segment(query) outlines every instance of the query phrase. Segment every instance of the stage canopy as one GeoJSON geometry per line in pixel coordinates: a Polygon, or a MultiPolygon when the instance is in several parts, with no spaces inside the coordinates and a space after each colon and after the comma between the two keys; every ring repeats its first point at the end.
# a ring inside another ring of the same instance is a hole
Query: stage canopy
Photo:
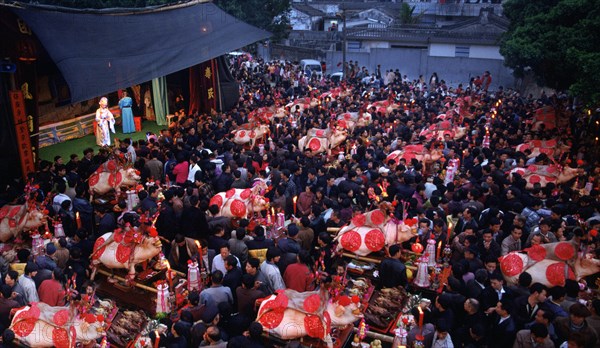
{"type": "Polygon", "coordinates": [[[72,103],[86,100],[181,70],[269,37],[270,33],[247,24],[229,15],[211,3],[196,1],[180,5],[150,9],[106,10],[77,10],[39,5],[21,4],[11,9],[29,25],[62,73],[70,89],[72,103]]]}

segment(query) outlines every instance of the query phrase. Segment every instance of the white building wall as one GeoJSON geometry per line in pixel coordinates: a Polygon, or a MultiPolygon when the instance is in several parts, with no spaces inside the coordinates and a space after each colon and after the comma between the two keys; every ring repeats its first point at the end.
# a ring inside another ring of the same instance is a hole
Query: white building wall
{"type": "Polygon", "coordinates": [[[435,43],[431,43],[429,47],[429,56],[436,57],[454,57],[455,55],[455,44],[447,44],[435,43]]]}
{"type": "Polygon", "coordinates": [[[434,57],[456,57],[456,46],[465,47],[469,47],[469,54],[468,58],[495,59],[500,60],[504,59],[500,53],[498,46],[478,45],[458,44],[436,43],[432,43],[429,47],[429,56],[434,57]]]}
{"type": "Polygon", "coordinates": [[[493,59],[502,60],[505,58],[500,54],[498,46],[488,46],[472,45],[470,49],[470,53],[469,57],[474,58],[493,59]]]}
{"type": "Polygon", "coordinates": [[[371,49],[378,48],[389,48],[391,47],[389,42],[383,41],[363,41],[363,47],[361,47],[361,48],[369,50],[371,49]]]}

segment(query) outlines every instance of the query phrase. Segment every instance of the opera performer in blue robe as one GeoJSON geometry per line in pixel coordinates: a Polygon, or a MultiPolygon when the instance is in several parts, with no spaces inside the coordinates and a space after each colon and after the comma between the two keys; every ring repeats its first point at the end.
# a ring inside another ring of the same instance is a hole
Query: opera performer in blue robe
{"type": "Polygon", "coordinates": [[[132,98],[128,96],[127,92],[125,90],[122,97],[119,102],[119,106],[121,110],[121,117],[122,121],[123,133],[126,134],[135,132],[135,127],[132,109],[132,98]]]}

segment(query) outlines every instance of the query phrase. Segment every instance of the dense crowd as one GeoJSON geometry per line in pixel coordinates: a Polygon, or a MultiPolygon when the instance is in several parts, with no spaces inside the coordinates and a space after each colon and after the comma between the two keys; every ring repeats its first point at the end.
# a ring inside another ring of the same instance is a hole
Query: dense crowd
{"type": "MultiPolygon", "coordinates": [[[[202,243],[202,266],[209,283],[200,293],[191,292],[178,321],[162,334],[161,347],[233,346],[262,347],[261,325],[256,322],[255,300],[287,287],[301,292],[316,289],[334,275],[345,275],[346,263],[336,252],[328,229],[347,225],[355,214],[376,209],[382,201],[394,202],[394,215],[418,219],[418,239],[387,247],[375,283],[379,287],[409,286],[404,259],[412,244],[433,239],[451,247],[452,274],[440,296],[425,311],[425,347],[596,347],[600,330],[600,300],[594,298],[585,283],[567,280],[564,286],[547,287],[531,281],[529,273],[522,273],[517,285],[507,285],[499,271],[498,256],[536,244],[572,239],[595,253],[596,240],[590,231],[599,229],[597,157],[589,128],[590,116],[573,105],[573,100],[560,95],[522,96],[511,88],[491,90],[492,77],[489,72],[455,87],[446,84],[442,74],[411,80],[397,70],[370,72],[358,62],[349,62],[344,68],[347,78],[341,85],[348,95],[323,99],[316,106],[271,119],[269,139],[252,148],[232,142],[232,131],[252,121],[252,111],[262,107],[281,106],[303,97],[317,97],[340,84],[299,69],[296,65],[281,61],[266,62],[239,57],[232,61],[232,70],[242,86],[240,101],[231,111],[209,115],[185,114],[158,134],[148,134],[146,140],[123,139],[116,148],[85,149],[82,153],[39,163],[39,171],[31,176],[41,196],[49,196],[48,216],[60,220],[67,236],[47,245],[43,255],[33,256],[25,247],[3,257],[1,266],[0,327],[8,329],[10,309],[40,300],[53,306],[64,305],[68,288],[93,292],[94,282],[89,281],[89,260],[96,238],[127,224],[136,225],[159,212],[155,227],[163,240],[163,252],[175,269],[186,272],[188,261],[198,257],[195,241],[202,243]],[[208,205],[212,195],[234,188],[251,188],[257,179],[269,183],[266,195],[272,207],[292,220],[280,237],[251,219],[233,220],[219,215],[219,207],[208,205]],[[89,196],[87,178],[111,157],[130,162],[140,172],[143,189],[138,190],[139,204],[129,211],[124,196],[112,202],[89,196]],[[370,112],[373,122],[353,130],[341,147],[342,156],[314,153],[298,149],[298,140],[312,128],[328,129],[344,112],[370,112]],[[585,169],[585,175],[561,185],[552,184],[526,189],[526,182],[517,175],[506,175],[509,170],[534,163],[546,165],[555,161],[585,169]],[[437,116],[455,108],[454,100],[468,95],[473,100],[467,116],[454,114],[454,125],[467,127],[466,137],[425,140],[419,132],[434,123],[437,116]],[[442,158],[431,163],[387,159],[387,154],[414,142],[441,149],[442,158]],[[516,152],[515,146],[529,139],[555,139],[570,144],[570,151],[554,156],[541,155],[529,158],[529,152],[516,152]],[[566,121],[566,128],[534,128],[530,121],[536,109],[551,105],[566,121]],[[366,106],[382,99],[403,106],[384,114],[366,106]],[[450,161],[461,163],[454,179],[446,183],[445,168],[450,161]],[[452,217],[456,223],[451,241],[446,232],[452,217]]],[[[11,186],[2,193],[2,204],[17,202],[20,192],[11,186]]],[[[4,330],[4,345],[8,346],[14,333],[4,330]]]]}

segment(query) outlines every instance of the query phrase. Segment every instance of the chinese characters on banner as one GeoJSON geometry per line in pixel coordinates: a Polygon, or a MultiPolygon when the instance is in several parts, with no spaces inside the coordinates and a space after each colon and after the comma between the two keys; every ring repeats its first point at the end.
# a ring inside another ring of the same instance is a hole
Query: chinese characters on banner
{"type": "Polygon", "coordinates": [[[202,63],[200,65],[201,78],[200,76],[201,94],[201,110],[206,113],[211,113],[217,110],[217,100],[218,96],[217,85],[217,75],[216,71],[217,65],[215,58],[210,60],[202,63]]]}
{"type": "Polygon", "coordinates": [[[35,164],[33,160],[33,156],[32,151],[27,117],[25,109],[25,105],[22,91],[18,90],[9,92],[15,127],[16,132],[17,144],[20,156],[22,173],[25,180],[27,179],[27,174],[35,171],[35,164]]]}

